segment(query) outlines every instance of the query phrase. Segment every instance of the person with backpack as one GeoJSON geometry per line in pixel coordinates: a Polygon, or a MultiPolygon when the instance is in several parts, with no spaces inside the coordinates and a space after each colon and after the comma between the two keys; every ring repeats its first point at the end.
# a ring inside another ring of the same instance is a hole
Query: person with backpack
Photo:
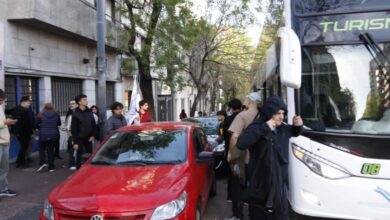
{"type": "Polygon", "coordinates": [[[236,145],[238,149],[244,150],[249,149],[250,155],[249,167],[248,168],[249,181],[247,189],[242,193],[242,200],[249,203],[249,215],[251,220],[288,220],[289,216],[287,192],[288,176],[288,155],[289,139],[300,135],[302,129],[303,123],[300,116],[295,116],[293,120],[293,125],[289,125],[283,122],[284,118],[287,113],[287,106],[281,98],[276,96],[272,96],[266,100],[265,104],[261,109],[261,116],[246,129],[239,137],[236,145]]]}

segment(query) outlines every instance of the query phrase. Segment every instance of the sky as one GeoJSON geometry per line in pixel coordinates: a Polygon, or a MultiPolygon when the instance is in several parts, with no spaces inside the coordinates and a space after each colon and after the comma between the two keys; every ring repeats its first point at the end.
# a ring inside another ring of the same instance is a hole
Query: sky
{"type": "MultiPolygon", "coordinates": [[[[255,3],[253,3],[258,1],[256,0],[251,0],[251,4],[250,2],[249,8],[254,15],[255,15],[255,19],[256,21],[253,25],[249,26],[246,28],[246,32],[247,36],[251,39],[252,46],[256,46],[258,42],[260,37],[262,24],[264,20],[264,15],[260,13],[255,10],[255,3]]],[[[207,11],[207,0],[192,0],[193,4],[193,12],[199,16],[205,16],[210,11],[207,11]]]]}

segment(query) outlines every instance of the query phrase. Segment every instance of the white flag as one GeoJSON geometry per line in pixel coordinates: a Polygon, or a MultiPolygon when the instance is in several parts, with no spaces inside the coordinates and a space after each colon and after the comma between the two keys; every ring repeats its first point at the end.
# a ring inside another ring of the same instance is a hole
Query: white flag
{"type": "Polygon", "coordinates": [[[139,83],[139,76],[138,74],[134,76],[133,88],[131,97],[130,108],[126,116],[127,122],[128,120],[128,125],[136,124],[140,124],[139,116],[138,113],[139,107],[138,105],[139,103],[142,99],[142,94],[140,90],[139,83]]]}

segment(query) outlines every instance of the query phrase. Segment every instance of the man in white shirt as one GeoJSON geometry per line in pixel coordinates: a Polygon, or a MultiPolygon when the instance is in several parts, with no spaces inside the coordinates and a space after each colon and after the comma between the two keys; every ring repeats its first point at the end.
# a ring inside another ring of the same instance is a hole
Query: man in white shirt
{"type": "Polygon", "coordinates": [[[0,88],[0,196],[15,196],[16,192],[13,191],[8,188],[8,184],[7,177],[9,169],[9,154],[10,134],[8,129],[8,125],[12,125],[16,124],[17,120],[9,119],[8,120],[5,116],[4,109],[5,95],[4,91],[0,88]]]}

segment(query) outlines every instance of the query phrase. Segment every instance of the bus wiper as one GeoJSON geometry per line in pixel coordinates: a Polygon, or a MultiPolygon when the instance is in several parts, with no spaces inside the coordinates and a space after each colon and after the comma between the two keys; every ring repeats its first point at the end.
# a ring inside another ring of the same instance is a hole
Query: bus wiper
{"type": "Polygon", "coordinates": [[[359,35],[359,39],[365,43],[365,46],[377,64],[380,69],[385,69],[387,74],[390,74],[389,68],[390,62],[387,56],[386,55],[376,42],[375,42],[370,33],[362,33],[359,35]],[[380,54],[380,58],[379,56],[380,54]]]}

